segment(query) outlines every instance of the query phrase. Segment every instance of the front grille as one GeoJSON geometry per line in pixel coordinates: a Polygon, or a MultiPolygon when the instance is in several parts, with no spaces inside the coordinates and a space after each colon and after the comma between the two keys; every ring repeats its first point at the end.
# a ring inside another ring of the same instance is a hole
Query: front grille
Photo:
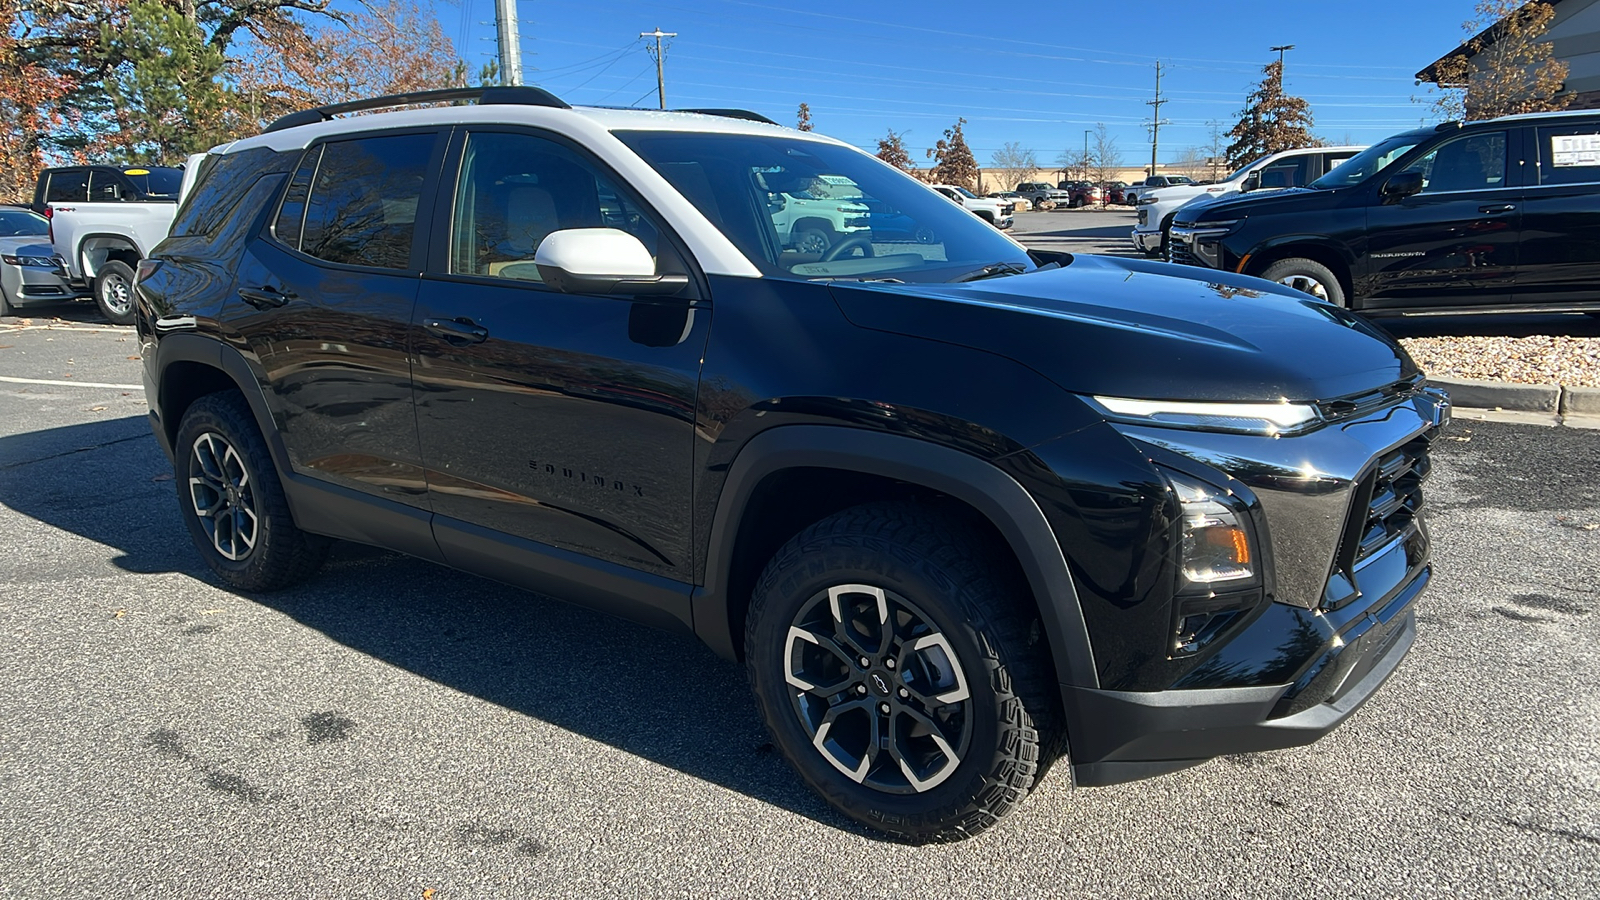
{"type": "Polygon", "coordinates": [[[1198,266],[1202,266],[1202,262],[1193,255],[1187,242],[1175,239],[1170,239],[1166,241],[1167,249],[1167,254],[1166,258],[1168,262],[1198,266]]]}
{"type": "Polygon", "coordinates": [[[1421,485],[1431,470],[1427,437],[1420,437],[1383,456],[1358,484],[1339,549],[1337,567],[1347,573],[1352,573],[1356,565],[1412,528],[1423,505],[1421,485]]]}

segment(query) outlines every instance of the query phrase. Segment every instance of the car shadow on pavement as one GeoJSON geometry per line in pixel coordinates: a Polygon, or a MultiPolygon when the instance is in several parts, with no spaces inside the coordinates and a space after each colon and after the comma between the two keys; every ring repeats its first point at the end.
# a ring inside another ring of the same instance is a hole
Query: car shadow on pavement
{"type": "MultiPolygon", "coordinates": [[[[811,793],[771,746],[740,667],[717,657],[692,636],[663,632],[395,553],[339,542],[324,570],[302,585],[276,593],[239,595],[283,614],[345,646],[445,686],[846,831],[883,840],[833,812],[811,793]]],[[[169,464],[141,416],[0,437],[0,503],[18,513],[122,552],[111,563],[133,573],[181,572],[221,588],[193,549],[178,512],[169,464]]],[[[540,752],[532,746],[505,752],[540,752]]]]}

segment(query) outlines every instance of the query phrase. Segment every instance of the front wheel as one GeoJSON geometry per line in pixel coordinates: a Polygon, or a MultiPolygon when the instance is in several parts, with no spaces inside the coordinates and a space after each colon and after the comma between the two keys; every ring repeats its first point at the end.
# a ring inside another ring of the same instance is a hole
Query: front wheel
{"type": "Polygon", "coordinates": [[[294,522],[269,452],[246,402],[238,392],[231,391],[205,395],[188,408],[181,421],[175,443],[177,493],[182,515],[198,551],[216,575],[234,589],[267,591],[285,587],[310,576],[324,563],[329,547],[328,539],[301,531],[294,522]]]}
{"type": "Polygon", "coordinates": [[[109,260],[102,264],[94,280],[94,295],[101,314],[113,324],[122,325],[133,324],[135,318],[133,284],[136,275],[131,267],[119,260],[109,260]]]}
{"type": "Polygon", "coordinates": [[[1306,293],[1318,299],[1340,306],[1346,305],[1345,295],[1338,279],[1330,269],[1318,262],[1302,258],[1290,258],[1274,262],[1262,272],[1260,277],[1306,293]]]}
{"type": "Polygon", "coordinates": [[[848,509],[815,524],[788,542],[767,566],[754,592],[745,637],[747,663],[756,698],[775,744],[807,783],[836,809],[860,823],[911,841],[956,841],[985,830],[1020,804],[1055,756],[1060,725],[1047,651],[1039,636],[1036,610],[1019,578],[1009,577],[1003,548],[934,507],[907,503],[876,503],[848,509]]]}

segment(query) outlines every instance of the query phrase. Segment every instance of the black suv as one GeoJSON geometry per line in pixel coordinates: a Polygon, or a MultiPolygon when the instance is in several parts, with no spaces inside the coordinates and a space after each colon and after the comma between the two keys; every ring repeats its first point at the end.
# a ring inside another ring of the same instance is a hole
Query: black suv
{"type": "Polygon", "coordinates": [[[1304,188],[1228,199],[1177,211],[1169,243],[1171,261],[1261,276],[1349,308],[1375,314],[1525,311],[1600,312],[1600,160],[1600,113],[1589,111],[1512,116],[1466,124],[1450,123],[1401,133],[1370,147],[1304,188]]]}
{"type": "Polygon", "coordinates": [[[81,165],[45,169],[39,174],[31,207],[35,211],[48,216],[50,203],[177,200],[184,170],[174,167],[153,166],[143,167],[125,167],[106,165],[81,165]]]}
{"type": "Polygon", "coordinates": [[[1430,442],[1448,411],[1401,348],[1358,316],[1252,279],[1129,260],[1029,252],[910,177],[845,144],[730,110],[669,112],[573,108],[538,88],[430,92],[421,99],[481,102],[334,119],[333,114],[396,104],[393,97],[301,112],[207,156],[170,236],[140,267],[136,293],[151,424],[175,462],[180,506],[196,546],[222,582],[241,590],[275,589],[313,574],[333,537],[377,545],[698,637],[725,657],[743,660],[775,743],[809,784],[847,816],[910,839],[955,839],[983,830],[1018,803],[1053,761],[1068,759],[1078,784],[1101,785],[1168,772],[1222,754],[1307,744],[1337,726],[1393,672],[1414,639],[1413,604],[1430,577],[1429,543],[1418,516],[1430,442]],[[786,238],[773,197],[821,178],[898,212],[915,228],[846,234],[818,253],[786,238]]]}

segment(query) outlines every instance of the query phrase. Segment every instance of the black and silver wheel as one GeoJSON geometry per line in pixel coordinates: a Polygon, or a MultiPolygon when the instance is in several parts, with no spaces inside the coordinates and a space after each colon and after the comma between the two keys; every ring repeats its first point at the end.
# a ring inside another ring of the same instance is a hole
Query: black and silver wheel
{"type": "Polygon", "coordinates": [[[125,325],[132,324],[135,318],[133,285],[135,277],[133,269],[125,263],[117,260],[108,260],[100,266],[94,280],[94,296],[101,312],[112,324],[125,325]]]}
{"type": "Polygon", "coordinates": [[[834,807],[859,822],[910,840],[957,840],[983,831],[1021,802],[1053,756],[1059,727],[1048,656],[1038,637],[1032,600],[985,537],[929,505],[883,503],[851,508],[815,524],[786,544],[768,565],[754,593],[746,635],[747,660],[755,693],[776,745],[806,781],[834,807]]]}
{"type": "Polygon", "coordinates": [[[795,243],[796,249],[803,253],[820,255],[826,252],[833,243],[828,232],[817,228],[807,228],[799,232],[795,243]]]}
{"type": "Polygon", "coordinates": [[[231,391],[201,397],[184,414],[175,443],[178,495],[181,511],[197,549],[213,571],[230,586],[245,590],[265,591],[284,587],[314,574],[327,556],[328,540],[299,530],[293,521],[270,456],[243,397],[231,391]]]}
{"type": "Polygon", "coordinates": [[[1318,299],[1341,306],[1345,305],[1345,298],[1341,284],[1332,271],[1320,263],[1305,258],[1290,258],[1275,262],[1262,271],[1260,277],[1270,280],[1310,295],[1318,299]]]}

